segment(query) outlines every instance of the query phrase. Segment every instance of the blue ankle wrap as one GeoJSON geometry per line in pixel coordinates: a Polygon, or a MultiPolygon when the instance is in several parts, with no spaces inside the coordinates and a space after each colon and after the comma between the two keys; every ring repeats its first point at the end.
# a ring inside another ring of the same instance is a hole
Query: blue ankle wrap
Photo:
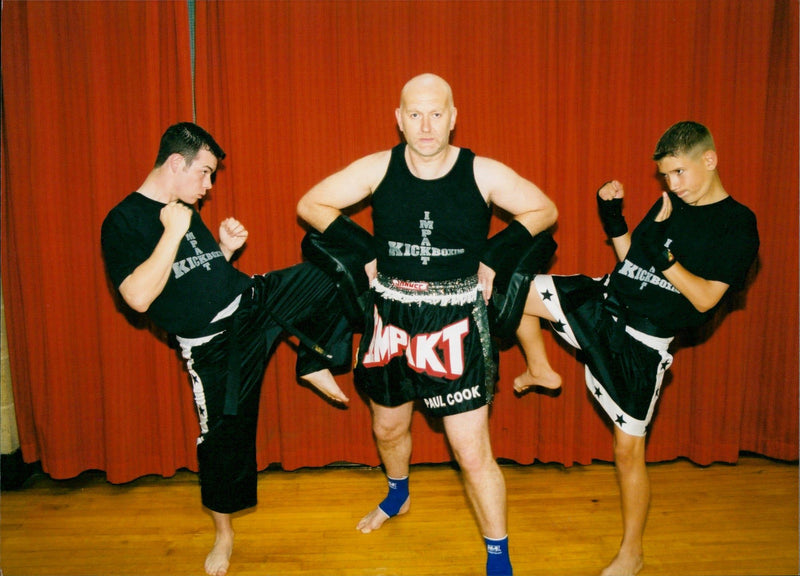
{"type": "Polygon", "coordinates": [[[508,546],[508,535],[502,539],[493,539],[484,537],[487,550],[487,557],[486,572],[487,576],[513,576],[513,570],[510,561],[508,546]]]}
{"type": "Polygon", "coordinates": [[[379,508],[390,517],[396,516],[409,496],[408,477],[400,479],[395,479],[387,477],[389,489],[388,493],[385,499],[379,504],[379,508]]]}

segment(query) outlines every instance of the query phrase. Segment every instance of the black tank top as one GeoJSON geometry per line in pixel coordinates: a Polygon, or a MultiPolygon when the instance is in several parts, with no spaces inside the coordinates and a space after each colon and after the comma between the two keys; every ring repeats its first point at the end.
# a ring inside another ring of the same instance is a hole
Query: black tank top
{"type": "Polygon", "coordinates": [[[405,143],[392,148],[390,162],[385,176],[373,194],[372,200],[374,232],[378,253],[378,270],[386,276],[409,280],[441,281],[476,275],[481,252],[487,239],[492,212],[480,192],[474,178],[473,165],[475,154],[469,149],[461,148],[455,164],[448,174],[438,179],[428,180],[419,179],[410,172],[405,160],[405,143]]]}

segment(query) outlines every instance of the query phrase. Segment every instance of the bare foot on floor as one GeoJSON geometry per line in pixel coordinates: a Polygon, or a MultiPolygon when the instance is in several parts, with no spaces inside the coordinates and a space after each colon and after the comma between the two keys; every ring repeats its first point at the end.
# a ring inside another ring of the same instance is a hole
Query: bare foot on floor
{"type": "Polygon", "coordinates": [[[543,388],[549,390],[558,390],[562,384],[562,379],[560,375],[554,371],[550,370],[534,374],[527,370],[515,378],[514,383],[514,389],[517,394],[522,394],[534,387],[543,388]]]}
{"type": "Polygon", "coordinates": [[[327,398],[342,404],[349,404],[349,399],[338,385],[331,372],[327,368],[319,371],[304,375],[302,379],[308,382],[327,398]]]}
{"type": "Polygon", "coordinates": [[[213,547],[207,556],[205,563],[205,567],[206,573],[210,576],[225,576],[230,565],[229,561],[232,553],[233,541],[233,537],[222,537],[218,536],[216,541],[213,547]]]}
{"type": "MultiPolygon", "coordinates": [[[[377,507],[360,520],[356,529],[365,534],[378,529],[390,518],[380,507],[377,507]]],[[[401,507],[397,515],[405,514],[410,509],[410,496],[401,507]]]]}
{"type": "Polygon", "coordinates": [[[619,552],[609,565],[601,572],[601,576],[635,576],[643,567],[643,555],[624,556],[619,552]]]}

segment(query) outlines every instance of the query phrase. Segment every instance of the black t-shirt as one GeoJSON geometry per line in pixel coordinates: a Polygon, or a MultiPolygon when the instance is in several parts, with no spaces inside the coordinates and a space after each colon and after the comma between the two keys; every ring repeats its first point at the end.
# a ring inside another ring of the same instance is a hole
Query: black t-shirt
{"type": "Polygon", "coordinates": [[[492,213],[476,184],[473,170],[474,152],[462,147],[452,169],[441,178],[430,180],[419,179],[410,172],[405,159],[405,143],[392,148],[390,164],[382,181],[372,195],[373,219],[378,271],[392,277],[413,280],[439,281],[467,277],[477,273],[481,253],[487,238],[492,213]]]}
{"type": "MultiPolygon", "coordinates": [[[[669,247],[678,262],[690,272],[704,279],[723,282],[735,289],[740,288],[757,254],[759,241],[755,215],[748,208],[729,197],[710,205],[694,206],[686,204],[675,195],[670,193],[673,211],[668,221],[667,236],[671,241],[669,247]]],[[[651,320],[656,325],[675,331],[700,325],[709,319],[715,309],[702,314],[658,271],[653,268],[641,248],[640,239],[641,231],[651,226],[661,206],[659,199],[632,233],[632,242],[625,260],[618,264],[611,276],[610,287],[631,311],[651,320]]]]}
{"type": "MultiPolygon", "coordinates": [[[[190,226],[179,247],[169,280],[162,292],[153,302],[147,312],[151,320],[159,327],[172,334],[189,336],[202,330],[216,314],[252,284],[252,279],[232,266],[225,258],[217,242],[202,220],[198,212],[194,210],[190,226]]],[[[116,289],[143,262],[152,254],[164,231],[159,212],[165,205],[134,191],[108,213],[102,225],[101,242],[107,271],[116,289]]]]}

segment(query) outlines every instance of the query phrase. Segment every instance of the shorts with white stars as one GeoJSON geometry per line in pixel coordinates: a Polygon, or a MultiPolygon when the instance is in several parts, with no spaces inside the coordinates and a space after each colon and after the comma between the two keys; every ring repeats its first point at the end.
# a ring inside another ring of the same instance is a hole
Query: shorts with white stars
{"type": "Polygon", "coordinates": [[[652,336],[634,328],[612,314],[606,305],[607,277],[593,278],[583,275],[560,276],[556,275],[537,275],[532,283],[555,321],[551,323],[556,334],[566,342],[579,351],[579,358],[585,363],[585,379],[588,390],[616,426],[626,433],[635,436],[645,436],[660,394],[664,375],[671,365],[673,359],[668,349],[673,337],[652,336]]]}

